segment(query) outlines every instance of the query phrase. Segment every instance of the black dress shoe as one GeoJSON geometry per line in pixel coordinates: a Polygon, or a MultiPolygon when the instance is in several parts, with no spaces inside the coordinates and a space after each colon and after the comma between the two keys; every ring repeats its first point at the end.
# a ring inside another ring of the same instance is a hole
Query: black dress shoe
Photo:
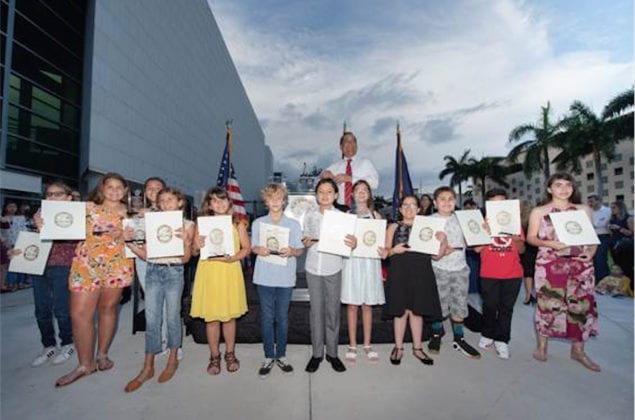
{"type": "Polygon", "coordinates": [[[322,360],[322,358],[316,357],[312,357],[309,361],[305,369],[306,372],[313,373],[318,370],[319,367],[322,360]]]}
{"type": "Polygon", "coordinates": [[[331,363],[332,368],[337,372],[342,372],[346,371],[346,368],[342,362],[338,357],[332,357],[328,355],[326,355],[326,360],[331,363]]]}

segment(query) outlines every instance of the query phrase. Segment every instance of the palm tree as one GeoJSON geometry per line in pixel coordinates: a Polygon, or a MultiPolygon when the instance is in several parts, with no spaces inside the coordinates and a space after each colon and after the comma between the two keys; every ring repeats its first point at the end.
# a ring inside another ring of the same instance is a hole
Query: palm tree
{"type": "Polygon", "coordinates": [[[513,143],[519,141],[532,132],[535,138],[526,140],[517,145],[509,152],[508,159],[512,162],[516,162],[520,154],[525,153],[523,168],[526,177],[530,177],[532,173],[542,169],[546,180],[550,175],[550,161],[548,150],[550,146],[557,146],[558,135],[563,131],[563,119],[552,125],[549,117],[550,111],[550,104],[548,101],[546,106],[541,108],[541,123],[537,125],[531,123],[523,124],[514,128],[509,135],[509,141],[513,143]]]}
{"type": "Polygon", "coordinates": [[[482,204],[484,207],[486,190],[486,180],[487,178],[507,188],[509,185],[505,180],[509,170],[505,164],[506,158],[502,157],[490,157],[486,156],[478,160],[470,157],[467,172],[469,177],[471,177],[475,188],[478,186],[481,190],[482,204]]]}
{"type": "Polygon", "coordinates": [[[468,179],[467,169],[469,166],[468,162],[470,158],[469,157],[470,149],[466,149],[461,157],[457,161],[453,156],[447,155],[443,157],[446,163],[445,168],[439,174],[440,181],[448,175],[452,175],[450,179],[450,186],[453,187],[458,185],[459,191],[459,205],[461,205],[463,196],[462,191],[462,182],[468,179]]]}
{"type": "Polygon", "coordinates": [[[571,170],[577,173],[582,171],[581,158],[591,154],[594,163],[595,183],[595,192],[602,200],[603,194],[603,186],[601,174],[601,160],[604,156],[609,162],[613,160],[616,145],[621,141],[627,138],[633,138],[633,118],[634,90],[631,88],[621,93],[609,101],[600,116],[596,115],[588,106],[579,101],[574,101],[570,107],[571,114],[565,121],[567,129],[563,137],[563,150],[553,159],[559,170],[571,170]]]}

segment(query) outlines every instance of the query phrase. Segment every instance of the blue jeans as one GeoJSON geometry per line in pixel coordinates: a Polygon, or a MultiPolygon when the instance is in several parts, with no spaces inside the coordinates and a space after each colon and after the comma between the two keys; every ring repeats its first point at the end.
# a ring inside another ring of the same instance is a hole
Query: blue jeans
{"type": "Polygon", "coordinates": [[[50,266],[46,268],[43,276],[32,276],[32,282],[35,310],[35,315],[40,332],[42,345],[46,347],[56,346],[55,332],[53,321],[53,314],[57,320],[59,331],[60,342],[61,346],[73,343],[71,320],[69,306],[69,299],[68,280],[70,268],[65,266],[50,266]]]}
{"type": "Polygon", "coordinates": [[[291,287],[273,287],[258,285],[257,286],[261,311],[261,318],[263,345],[266,359],[282,358],[286,356],[286,352],[288,329],[288,311],[293,288],[291,287]],[[275,341],[274,338],[274,323],[275,325],[275,341]],[[274,352],[274,340],[276,344],[274,352]]]}
{"type": "Polygon", "coordinates": [[[184,283],[183,270],[183,265],[165,265],[148,263],[147,267],[145,285],[145,317],[146,321],[145,346],[145,354],[153,354],[162,351],[162,341],[161,330],[163,319],[163,307],[166,306],[167,344],[168,348],[179,348],[182,344],[181,311],[181,300],[184,283]]]}
{"type": "Polygon", "coordinates": [[[610,245],[610,234],[602,234],[598,236],[601,242],[597,247],[593,262],[594,262],[594,269],[596,278],[595,282],[596,284],[605,277],[609,275],[608,260],[608,253],[610,245]]]}

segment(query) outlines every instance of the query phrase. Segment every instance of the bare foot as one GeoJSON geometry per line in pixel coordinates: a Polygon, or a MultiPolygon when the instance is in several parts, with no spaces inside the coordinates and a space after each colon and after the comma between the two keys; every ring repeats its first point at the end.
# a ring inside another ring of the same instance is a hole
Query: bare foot
{"type": "Polygon", "coordinates": [[[114,362],[110,359],[109,359],[107,355],[98,355],[97,358],[97,369],[100,371],[106,371],[112,369],[114,366],[114,362]]]}
{"type": "Polygon", "coordinates": [[[586,355],[584,351],[580,350],[573,350],[572,348],[571,355],[571,359],[577,361],[581,364],[586,368],[592,371],[596,372],[600,372],[601,370],[600,366],[594,362],[586,355]]]}

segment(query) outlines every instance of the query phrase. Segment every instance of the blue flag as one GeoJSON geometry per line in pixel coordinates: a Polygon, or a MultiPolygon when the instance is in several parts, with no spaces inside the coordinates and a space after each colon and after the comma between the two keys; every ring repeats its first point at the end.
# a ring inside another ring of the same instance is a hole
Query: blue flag
{"type": "Polygon", "coordinates": [[[408,168],[406,159],[402,149],[400,129],[398,125],[397,130],[397,144],[396,153],[395,176],[395,181],[392,205],[392,217],[396,221],[402,198],[406,195],[414,194],[408,168]]]}

